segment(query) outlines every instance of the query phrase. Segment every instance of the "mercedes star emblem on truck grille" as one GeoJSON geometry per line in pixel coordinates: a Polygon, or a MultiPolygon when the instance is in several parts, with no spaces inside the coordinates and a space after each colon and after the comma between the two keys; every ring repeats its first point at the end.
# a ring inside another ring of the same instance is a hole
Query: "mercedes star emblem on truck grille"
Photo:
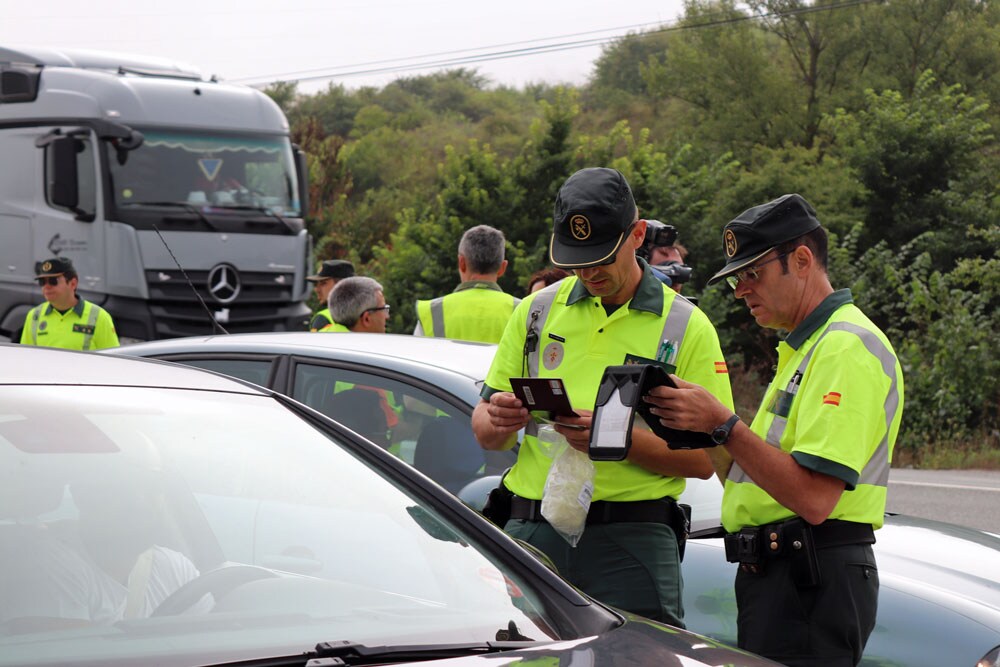
{"type": "Polygon", "coordinates": [[[207,285],[210,293],[216,301],[222,304],[227,304],[233,302],[237,297],[241,288],[241,284],[238,272],[235,268],[227,264],[219,264],[212,268],[208,275],[207,285]]]}

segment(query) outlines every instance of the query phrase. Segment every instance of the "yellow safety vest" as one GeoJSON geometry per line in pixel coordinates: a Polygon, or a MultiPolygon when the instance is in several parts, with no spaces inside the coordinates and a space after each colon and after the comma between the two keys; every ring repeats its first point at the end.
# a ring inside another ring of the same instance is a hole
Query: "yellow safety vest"
{"type": "Polygon", "coordinates": [[[103,308],[80,298],[75,306],[64,313],[60,313],[47,302],[35,307],[27,314],[21,337],[21,344],[77,350],[103,349],[118,346],[119,342],[111,316],[103,308]]]}
{"type": "Polygon", "coordinates": [[[496,283],[484,281],[467,281],[458,286],[453,293],[432,300],[416,301],[416,308],[419,324],[417,333],[426,336],[492,343],[498,342],[515,307],[520,303],[519,299],[503,292],[496,283]]]}
{"type": "MultiPolygon", "coordinates": [[[[902,415],[903,399],[903,376],[896,354],[884,334],[853,304],[850,290],[840,290],[827,297],[778,347],[778,367],[750,429],[771,445],[790,453],[801,466],[844,480],[845,490],[829,518],[869,524],[878,529],[883,523],[890,462],[902,415]]],[[[758,487],[735,461],[726,480],[722,509],[722,522],[727,531],[734,532],[745,526],[760,526],[790,518],[795,515],[758,487]]]]}
{"type": "MultiPolygon", "coordinates": [[[[702,311],[659,281],[643,262],[644,275],[633,299],[608,316],[600,298],[591,296],[575,276],[526,297],[515,311],[500,342],[481,395],[486,399],[495,391],[511,391],[509,377],[562,377],[573,408],[592,410],[605,367],[624,364],[626,354],[653,359],[665,338],[677,344],[676,368],[678,376],[703,386],[731,408],[733,404],[727,369],[714,328],[702,311]],[[530,330],[538,338],[533,350],[526,352],[525,344],[530,330]]],[[[680,496],[686,485],[683,478],[665,477],[627,461],[594,463],[596,471],[593,500],[631,501],[680,496]]],[[[515,464],[505,478],[505,485],[517,495],[540,500],[552,461],[537,441],[537,424],[529,422],[515,464]]]]}

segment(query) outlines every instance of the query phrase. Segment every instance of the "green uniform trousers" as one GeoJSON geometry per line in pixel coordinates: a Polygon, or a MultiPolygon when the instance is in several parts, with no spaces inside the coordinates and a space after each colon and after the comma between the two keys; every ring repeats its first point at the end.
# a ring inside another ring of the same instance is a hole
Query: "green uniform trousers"
{"type": "Polygon", "coordinates": [[[538,548],[552,560],[561,576],[590,596],[608,605],[678,627],[683,628],[682,582],[676,537],[671,528],[663,523],[627,522],[587,525],[577,545],[573,547],[545,521],[510,520],[505,527],[505,532],[538,548]]]}
{"type": "Polygon", "coordinates": [[[738,646],[791,667],[852,667],[860,662],[865,644],[875,625],[879,580],[872,546],[867,543],[825,548],[817,551],[821,581],[819,586],[803,587],[795,585],[791,572],[792,560],[787,558],[767,559],[762,575],[738,570],[735,586],[738,609],[738,646]]]}

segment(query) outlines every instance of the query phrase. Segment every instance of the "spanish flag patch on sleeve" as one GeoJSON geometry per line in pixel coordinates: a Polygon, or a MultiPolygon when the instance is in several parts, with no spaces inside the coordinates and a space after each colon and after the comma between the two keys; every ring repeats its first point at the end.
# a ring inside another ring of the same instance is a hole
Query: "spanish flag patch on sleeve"
{"type": "Polygon", "coordinates": [[[823,396],[823,401],[822,401],[824,405],[830,405],[839,406],[841,399],[841,394],[838,392],[829,392],[823,396]]]}
{"type": "Polygon", "coordinates": [[[715,371],[718,374],[728,374],[728,370],[727,365],[725,361],[714,361],[715,371]]]}

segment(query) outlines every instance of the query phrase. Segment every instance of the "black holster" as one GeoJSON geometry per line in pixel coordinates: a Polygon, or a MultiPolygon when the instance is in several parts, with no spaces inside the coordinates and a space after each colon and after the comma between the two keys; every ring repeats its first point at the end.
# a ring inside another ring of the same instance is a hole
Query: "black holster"
{"type": "Polygon", "coordinates": [[[512,504],[512,499],[514,495],[505,485],[502,478],[497,487],[490,491],[481,513],[489,520],[502,529],[511,518],[512,504]]]}

